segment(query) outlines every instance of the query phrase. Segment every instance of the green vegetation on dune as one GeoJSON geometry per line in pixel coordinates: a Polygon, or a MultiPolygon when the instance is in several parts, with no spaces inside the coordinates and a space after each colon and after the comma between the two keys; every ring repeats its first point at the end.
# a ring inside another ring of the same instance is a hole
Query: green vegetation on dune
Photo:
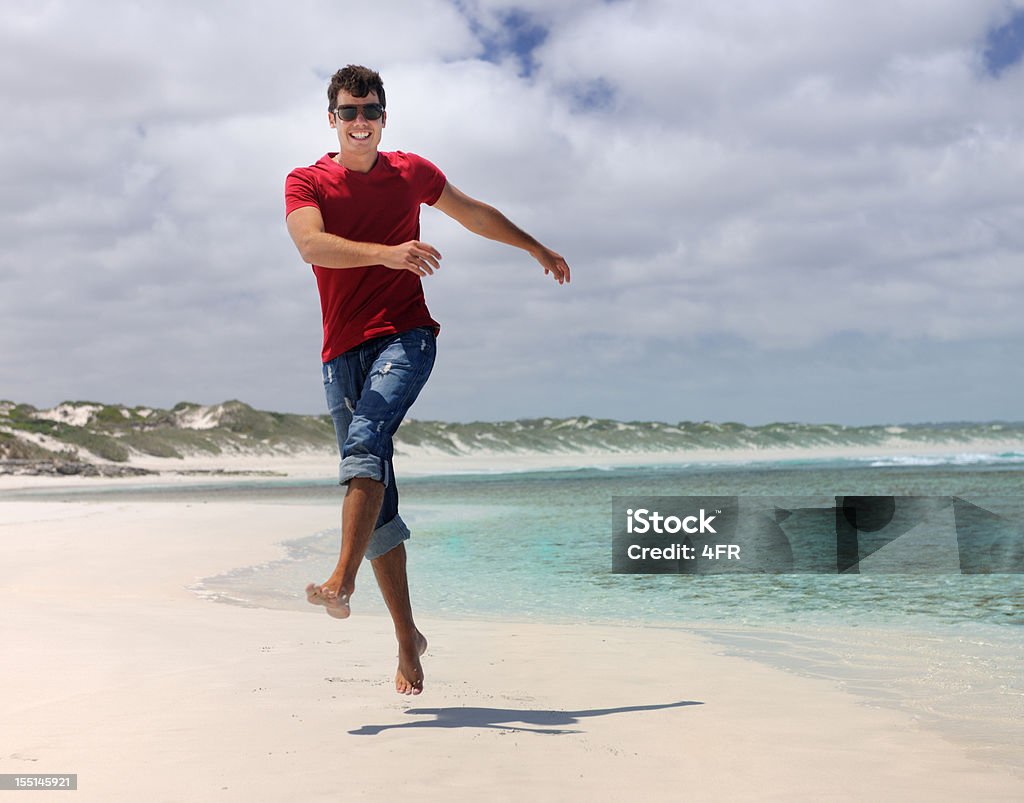
{"type": "Polygon", "coordinates": [[[133,452],[156,457],[179,458],[196,453],[214,455],[229,452],[286,451],[330,448],[334,443],[333,424],[328,416],[307,416],[261,411],[234,399],[219,405],[204,406],[188,402],[177,403],[171,410],[98,404],[93,402],[64,402],[61,406],[69,409],[69,414],[84,406],[89,408],[88,424],[81,426],[38,416],[51,411],[40,411],[30,405],[6,404],[0,411],[0,425],[15,433],[4,439],[4,454],[34,455],[36,459],[47,459],[53,453],[16,436],[18,432],[40,434],[86,451],[104,460],[124,463],[133,452]]]}
{"type": "MultiPolygon", "coordinates": [[[[3,420],[3,424],[16,432],[20,431],[45,435],[71,447],[80,447],[103,459],[115,462],[126,462],[130,455],[129,451],[112,437],[87,427],[78,427],[67,423],[32,417],[38,411],[30,405],[17,405],[3,420]]],[[[24,446],[23,451],[32,445],[30,441],[19,439],[24,446]]],[[[58,454],[48,450],[43,450],[50,455],[58,454]]],[[[41,457],[24,459],[47,459],[41,457]]]]}
{"type": "Polygon", "coordinates": [[[77,455],[71,451],[55,452],[31,442],[20,438],[13,434],[0,431],[0,459],[9,460],[61,460],[76,459],[77,455]]]}
{"type": "MultiPolygon", "coordinates": [[[[336,444],[332,421],[328,415],[301,415],[258,410],[236,399],[210,406],[183,401],[168,409],[68,401],[51,410],[39,410],[31,405],[0,401],[0,460],[59,460],[76,452],[123,464],[133,454],[175,459],[197,454],[294,454],[309,450],[333,450],[336,444]],[[46,436],[47,449],[32,442],[29,433],[46,436]]],[[[476,452],[522,453],[635,452],[647,453],[710,450],[823,447],[904,443],[958,443],[976,439],[1024,440],[1024,423],[1000,422],[889,426],[853,426],[781,422],[752,427],[738,422],[682,421],[675,423],[627,421],[581,416],[569,418],[535,418],[498,422],[449,422],[408,419],[395,438],[398,449],[419,447],[454,455],[476,452]]]]}
{"type": "Polygon", "coordinates": [[[131,431],[127,433],[120,439],[123,444],[143,454],[157,457],[181,459],[183,456],[172,442],[156,433],[131,431]]]}
{"type": "Polygon", "coordinates": [[[28,431],[41,431],[35,427],[36,421],[32,416],[39,411],[31,405],[23,404],[15,404],[7,413],[2,420],[5,425],[15,429],[22,429],[28,431]]]}
{"type": "Polygon", "coordinates": [[[126,462],[130,456],[129,450],[116,439],[107,435],[90,431],[88,429],[64,424],[58,424],[59,430],[53,435],[62,441],[82,448],[103,459],[115,462],[126,462]]]}
{"type": "Polygon", "coordinates": [[[130,426],[130,417],[125,415],[125,408],[113,405],[105,405],[96,413],[93,421],[97,424],[104,426],[116,428],[130,426]]]}
{"type": "Polygon", "coordinates": [[[187,454],[202,453],[212,455],[222,454],[223,450],[217,442],[216,435],[208,436],[207,431],[184,430],[167,427],[161,427],[147,430],[134,429],[121,436],[120,441],[129,447],[145,454],[158,457],[182,458],[187,454]]]}
{"type": "Polygon", "coordinates": [[[334,437],[333,425],[328,416],[306,416],[282,413],[259,411],[235,399],[220,405],[220,427],[229,431],[273,446],[296,445],[317,446],[332,442],[334,437]]]}

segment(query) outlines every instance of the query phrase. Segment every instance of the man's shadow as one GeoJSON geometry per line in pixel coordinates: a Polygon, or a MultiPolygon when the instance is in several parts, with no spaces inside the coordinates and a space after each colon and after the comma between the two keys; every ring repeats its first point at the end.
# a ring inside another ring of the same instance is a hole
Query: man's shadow
{"type": "Polygon", "coordinates": [[[580,733],[580,730],[555,727],[576,724],[583,718],[622,713],[658,710],[704,704],[698,701],[681,701],[666,704],[572,711],[501,709],[495,708],[460,707],[409,709],[404,712],[411,715],[426,716],[434,715],[434,719],[411,721],[388,725],[365,725],[348,733],[355,735],[376,735],[385,730],[405,728],[483,728],[553,735],[580,733]],[[508,725],[512,722],[534,725],[539,727],[522,727],[508,725]]]}

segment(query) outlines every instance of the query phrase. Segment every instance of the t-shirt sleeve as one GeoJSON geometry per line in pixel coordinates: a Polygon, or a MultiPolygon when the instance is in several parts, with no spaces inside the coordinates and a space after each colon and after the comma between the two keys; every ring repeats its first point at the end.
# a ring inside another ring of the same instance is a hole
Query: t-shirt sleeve
{"type": "Polygon", "coordinates": [[[292,171],[286,178],[285,187],[285,194],[286,216],[298,208],[309,206],[320,207],[315,181],[307,172],[301,168],[292,171]]]}
{"type": "Polygon", "coordinates": [[[438,200],[447,182],[445,175],[438,167],[428,160],[415,154],[410,154],[414,168],[414,174],[416,178],[416,185],[421,191],[421,202],[431,206],[438,200]]]}

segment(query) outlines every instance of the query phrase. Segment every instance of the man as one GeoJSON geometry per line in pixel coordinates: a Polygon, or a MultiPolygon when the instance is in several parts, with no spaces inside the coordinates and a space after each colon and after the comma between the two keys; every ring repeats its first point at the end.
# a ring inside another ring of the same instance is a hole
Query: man
{"type": "Polygon", "coordinates": [[[337,618],[348,618],[357,571],[364,556],[369,560],[394,623],[400,653],[395,689],[402,694],[420,694],[424,682],[420,657],[428,643],[414,623],[408,589],[404,543],[410,533],[398,514],[398,496],[393,471],[393,436],[431,372],[438,326],[427,310],[420,281],[440,268],[441,252],[419,238],[419,206],[431,204],[476,234],[528,251],[559,284],[569,281],[570,271],[564,259],[515,226],[497,210],[458,191],[435,165],[414,154],[377,150],[387,120],[385,94],[380,75],[365,67],[350,65],[333,75],[328,91],[328,123],[338,134],[339,152],[327,154],[314,165],[292,171],[285,182],[287,228],[304,261],[310,263],[318,283],[324,325],[323,379],[341,456],[339,482],[348,487],[343,501],[341,553],[335,570],[324,583],[307,585],[307,599],[337,618]]]}

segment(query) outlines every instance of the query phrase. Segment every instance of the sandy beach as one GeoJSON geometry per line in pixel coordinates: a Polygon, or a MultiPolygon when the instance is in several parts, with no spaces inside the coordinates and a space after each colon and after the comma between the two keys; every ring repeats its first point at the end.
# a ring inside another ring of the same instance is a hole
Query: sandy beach
{"type": "Polygon", "coordinates": [[[188,587],[205,576],[282,557],[280,542],[334,525],[335,512],[323,505],[214,503],[2,501],[0,505],[3,610],[0,715],[5,723],[0,773],[78,773],[76,799],[94,801],[383,800],[406,794],[417,800],[751,800],[1018,800],[1024,798],[1024,780],[894,710],[871,707],[829,682],[805,678],[732,656],[693,634],[661,628],[568,625],[440,619],[421,609],[417,621],[432,645],[424,659],[425,693],[414,698],[394,694],[395,649],[388,619],[360,614],[359,595],[377,594],[370,571],[360,575],[352,619],[337,622],[315,607],[306,612],[237,607],[203,600],[188,587]]]}

